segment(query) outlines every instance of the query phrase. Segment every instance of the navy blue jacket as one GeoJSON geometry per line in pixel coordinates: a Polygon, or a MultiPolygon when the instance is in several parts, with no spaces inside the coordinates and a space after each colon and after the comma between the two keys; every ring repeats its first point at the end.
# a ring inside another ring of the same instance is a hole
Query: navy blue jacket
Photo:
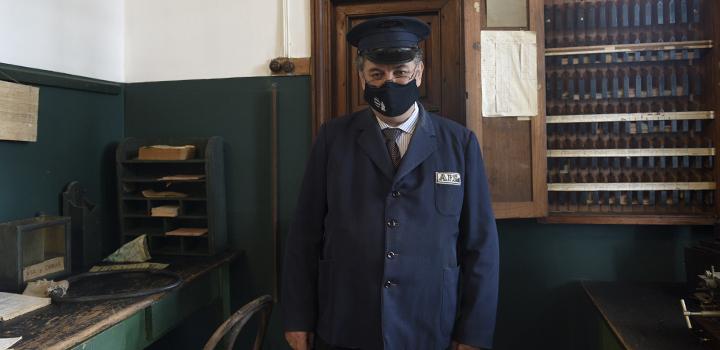
{"type": "Polygon", "coordinates": [[[481,154],[476,136],[463,126],[427,112],[421,106],[418,123],[407,151],[395,173],[376,118],[369,109],[327,122],[321,127],[307,165],[295,218],[287,236],[282,285],[282,302],[285,331],[313,331],[330,344],[350,348],[400,350],[447,349],[452,339],[476,347],[491,348],[497,304],[498,276],[498,238],[481,154]]]}

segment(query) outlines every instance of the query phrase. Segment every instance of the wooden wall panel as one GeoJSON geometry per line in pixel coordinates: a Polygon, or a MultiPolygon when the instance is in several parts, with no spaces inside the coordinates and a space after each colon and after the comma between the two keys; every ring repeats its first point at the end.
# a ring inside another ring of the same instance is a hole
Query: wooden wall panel
{"type": "Polygon", "coordinates": [[[529,0],[529,30],[537,32],[538,52],[538,115],[529,119],[508,118],[481,118],[481,102],[482,98],[480,66],[480,33],[484,25],[485,1],[464,1],[465,51],[466,70],[465,74],[467,99],[466,106],[467,126],[476,133],[479,138],[485,159],[486,170],[489,175],[490,188],[493,201],[493,208],[497,218],[525,218],[546,216],[547,212],[545,110],[544,73],[544,34],[542,1],[529,0]]]}
{"type": "Polygon", "coordinates": [[[531,121],[518,121],[513,118],[492,118],[484,120],[483,125],[485,135],[492,135],[492,137],[485,137],[483,141],[484,160],[487,165],[488,180],[492,185],[492,202],[532,202],[533,198],[532,183],[532,139],[527,136],[531,134],[531,121]]]}

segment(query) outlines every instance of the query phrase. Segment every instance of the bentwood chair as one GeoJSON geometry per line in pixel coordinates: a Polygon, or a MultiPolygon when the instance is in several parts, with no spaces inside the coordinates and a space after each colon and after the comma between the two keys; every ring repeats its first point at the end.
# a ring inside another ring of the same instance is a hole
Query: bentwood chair
{"type": "Polygon", "coordinates": [[[215,331],[203,348],[203,350],[214,350],[224,337],[226,340],[224,349],[228,350],[232,350],[238,336],[244,326],[253,316],[259,312],[261,313],[261,318],[252,350],[261,350],[263,341],[272,309],[273,303],[271,296],[267,295],[263,295],[245,305],[237,311],[221,325],[215,331]]]}

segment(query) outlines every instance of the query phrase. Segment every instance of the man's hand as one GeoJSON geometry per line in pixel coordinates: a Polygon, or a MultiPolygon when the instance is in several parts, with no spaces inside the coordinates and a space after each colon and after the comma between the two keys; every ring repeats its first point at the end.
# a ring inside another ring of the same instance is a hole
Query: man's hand
{"type": "Polygon", "coordinates": [[[285,332],[285,338],[288,343],[293,350],[308,350],[312,349],[314,333],[310,332],[292,331],[294,332],[285,332]]]}
{"type": "Polygon", "coordinates": [[[453,350],[482,350],[479,348],[473,347],[468,345],[460,344],[454,341],[453,341],[450,349],[453,350]]]}

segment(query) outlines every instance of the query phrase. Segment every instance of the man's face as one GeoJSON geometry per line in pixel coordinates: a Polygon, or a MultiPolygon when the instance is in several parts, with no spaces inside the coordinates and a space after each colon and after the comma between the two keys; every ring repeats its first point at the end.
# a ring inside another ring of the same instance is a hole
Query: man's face
{"type": "Polygon", "coordinates": [[[363,70],[358,72],[359,74],[361,86],[364,91],[366,83],[376,87],[383,85],[387,81],[392,81],[398,84],[406,84],[415,78],[416,85],[420,86],[422,82],[422,76],[424,65],[422,62],[417,62],[412,61],[400,64],[379,64],[366,59],[363,65],[363,70]]]}

